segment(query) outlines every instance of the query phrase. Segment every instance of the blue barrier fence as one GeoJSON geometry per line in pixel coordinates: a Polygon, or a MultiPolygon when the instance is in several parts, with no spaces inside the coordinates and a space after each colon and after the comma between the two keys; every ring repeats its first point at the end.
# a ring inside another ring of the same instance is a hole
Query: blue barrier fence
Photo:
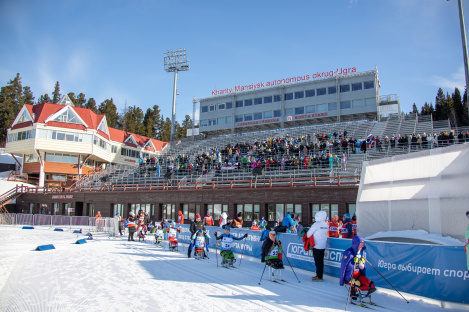
{"type": "MultiPolygon", "coordinates": [[[[397,289],[401,291],[439,300],[463,303],[469,303],[469,273],[466,267],[466,257],[463,247],[405,244],[366,241],[366,257],[375,268],[397,289]]],[[[278,237],[282,242],[285,255],[294,267],[315,272],[315,266],[312,252],[305,252],[301,238],[294,234],[279,233],[278,237]]],[[[351,246],[351,240],[329,238],[325,255],[325,274],[339,278],[342,253],[351,246]]],[[[262,243],[260,239],[261,232],[241,229],[231,229],[232,236],[239,237],[249,233],[243,254],[260,258],[262,243]]],[[[387,282],[367,263],[367,275],[378,287],[391,288],[387,282]]],[[[178,236],[179,242],[190,243],[189,225],[182,225],[181,232],[178,236]]],[[[215,249],[215,244],[214,232],[224,229],[217,227],[207,227],[210,236],[209,247],[215,249]]],[[[232,250],[237,253],[241,253],[244,245],[244,240],[234,241],[232,250]]]]}

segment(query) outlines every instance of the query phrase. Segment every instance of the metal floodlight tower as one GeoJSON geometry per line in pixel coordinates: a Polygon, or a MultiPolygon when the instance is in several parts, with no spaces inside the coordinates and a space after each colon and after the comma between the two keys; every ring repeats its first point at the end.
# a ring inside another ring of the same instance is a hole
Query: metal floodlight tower
{"type": "Polygon", "coordinates": [[[186,56],[186,49],[167,50],[166,55],[164,58],[164,65],[165,71],[170,72],[174,72],[174,87],[173,92],[172,115],[171,129],[170,146],[174,145],[173,144],[174,138],[174,128],[176,112],[177,83],[177,75],[178,71],[185,71],[189,70],[189,62],[186,56]]]}
{"type": "MultiPolygon", "coordinates": [[[[462,43],[464,62],[464,68],[466,83],[466,103],[468,102],[469,94],[468,95],[469,89],[468,91],[469,85],[469,73],[468,54],[465,27],[463,9],[462,0],[458,0],[459,15],[460,21],[461,35],[462,39],[462,43]]],[[[469,107],[468,109],[468,115],[469,113],[469,107]]]]}

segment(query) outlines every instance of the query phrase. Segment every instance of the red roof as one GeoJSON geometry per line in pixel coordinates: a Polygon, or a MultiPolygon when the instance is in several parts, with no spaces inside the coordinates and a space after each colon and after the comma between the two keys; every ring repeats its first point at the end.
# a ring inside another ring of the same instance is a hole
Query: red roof
{"type": "MultiPolygon", "coordinates": [[[[94,113],[91,109],[75,107],[71,107],[87,125],[89,129],[97,130],[100,135],[115,142],[122,143],[132,134],[139,147],[143,147],[150,139],[158,152],[162,148],[169,143],[154,139],[113,128],[108,127],[110,138],[105,133],[98,129],[98,127],[105,115],[94,113]]],[[[47,124],[49,126],[72,129],[83,130],[87,129],[85,126],[80,124],[52,121],[45,122],[46,119],[66,106],[62,105],[49,103],[41,103],[43,104],[31,105],[26,104],[26,107],[33,118],[34,116],[34,122],[37,123],[47,124]]],[[[23,128],[31,125],[31,122],[24,122],[26,123],[16,124],[13,129],[23,128]]],[[[130,146],[134,146],[134,144],[129,144],[130,146]]]]}

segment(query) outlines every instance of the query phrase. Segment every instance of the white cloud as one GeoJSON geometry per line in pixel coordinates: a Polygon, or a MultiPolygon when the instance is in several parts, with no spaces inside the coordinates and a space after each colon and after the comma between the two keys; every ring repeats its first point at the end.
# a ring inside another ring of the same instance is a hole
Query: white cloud
{"type": "Polygon", "coordinates": [[[435,75],[430,78],[431,80],[431,84],[437,87],[440,87],[444,89],[453,89],[457,87],[462,92],[463,92],[465,85],[465,77],[464,68],[462,65],[457,72],[452,73],[447,77],[446,77],[435,75]]]}

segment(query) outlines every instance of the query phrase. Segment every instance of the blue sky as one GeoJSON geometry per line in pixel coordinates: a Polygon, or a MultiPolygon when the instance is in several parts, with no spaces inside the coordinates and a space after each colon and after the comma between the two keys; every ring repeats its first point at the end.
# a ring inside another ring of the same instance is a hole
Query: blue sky
{"type": "MultiPolygon", "coordinates": [[[[150,1],[146,0],[118,1],[49,1],[0,0],[0,85],[4,85],[19,72],[24,85],[30,86],[37,100],[41,94],[52,93],[55,82],[60,81],[62,95],[67,92],[84,93],[87,98],[93,97],[99,103],[112,96],[121,113],[125,104],[138,106],[144,110],[157,104],[165,117],[171,115],[173,75],[164,71],[163,62],[164,53],[167,49],[186,48],[191,65],[190,71],[180,73],[178,85],[177,120],[181,121],[187,113],[192,115],[192,96],[200,98],[211,96],[211,90],[333,70],[340,68],[356,67],[358,71],[370,70],[378,66],[382,94],[399,94],[402,111],[410,111],[414,102],[420,108],[426,101],[434,103],[438,86],[451,93],[458,86],[463,93],[465,83],[457,0],[397,0],[251,1],[150,1]]],[[[469,1],[463,0],[467,23],[469,23],[469,1]]]]}

